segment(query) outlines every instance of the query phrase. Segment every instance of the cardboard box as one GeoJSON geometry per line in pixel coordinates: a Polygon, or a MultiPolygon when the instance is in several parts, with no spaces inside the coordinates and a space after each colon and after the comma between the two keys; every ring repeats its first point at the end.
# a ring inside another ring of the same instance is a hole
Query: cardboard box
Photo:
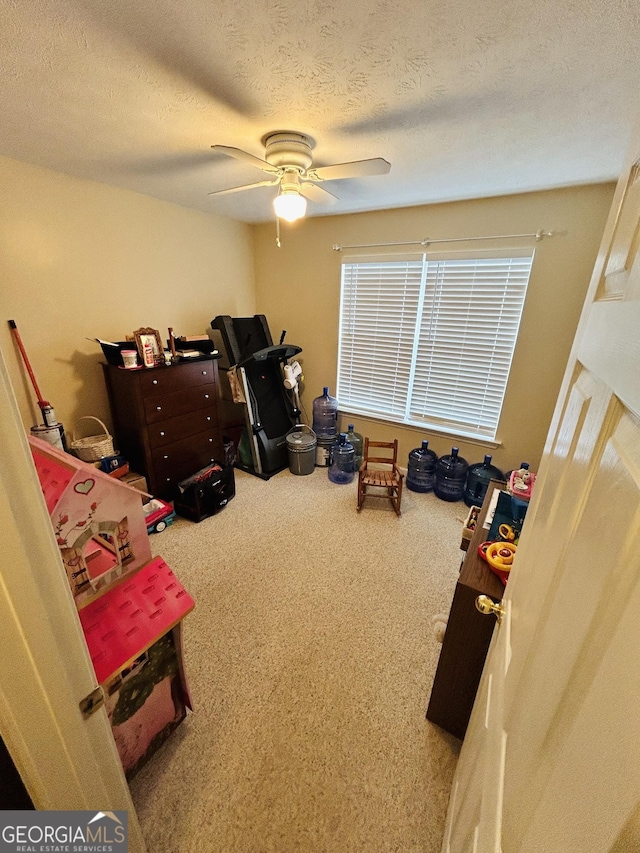
{"type": "Polygon", "coordinates": [[[131,471],[122,478],[122,481],[142,492],[147,496],[149,495],[146,478],[142,475],[131,471]]]}
{"type": "Polygon", "coordinates": [[[468,549],[469,544],[477,525],[477,521],[480,511],[480,507],[472,506],[469,510],[463,526],[462,536],[460,548],[465,551],[468,549]]]}

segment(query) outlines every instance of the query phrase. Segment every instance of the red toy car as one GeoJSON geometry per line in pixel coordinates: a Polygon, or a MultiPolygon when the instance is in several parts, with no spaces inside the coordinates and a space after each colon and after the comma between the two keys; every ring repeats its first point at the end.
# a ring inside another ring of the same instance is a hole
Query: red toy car
{"type": "Polygon", "coordinates": [[[160,499],[153,498],[145,504],[143,508],[145,513],[147,532],[150,533],[162,532],[167,526],[173,522],[176,516],[172,506],[168,503],[160,499]]]}

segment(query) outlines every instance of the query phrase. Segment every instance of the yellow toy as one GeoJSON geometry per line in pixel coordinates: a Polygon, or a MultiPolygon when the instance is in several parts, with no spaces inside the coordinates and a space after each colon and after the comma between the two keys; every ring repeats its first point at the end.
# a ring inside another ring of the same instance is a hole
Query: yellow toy
{"type": "Polygon", "coordinates": [[[486,548],[485,557],[487,561],[492,568],[506,572],[510,571],[513,561],[517,546],[510,542],[493,542],[486,548]]]}
{"type": "Polygon", "coordinates": [[[510,542],[514,542],[516,537],[515,531],[511,525],[503,523],[499,525],[498,532],[501,539],[502,540],[510,542]]]}

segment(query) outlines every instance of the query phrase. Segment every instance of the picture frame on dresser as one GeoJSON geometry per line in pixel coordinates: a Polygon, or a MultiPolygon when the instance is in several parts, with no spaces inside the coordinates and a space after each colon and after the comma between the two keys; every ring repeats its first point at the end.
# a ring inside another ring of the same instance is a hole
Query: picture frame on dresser
{"type": "Polygon", "coordinates": [[[133,332],[133,339],[135,341],[141,362],[144,364],[144,347],[146,343],[150,344],[153,351],[154,365],[159,365],[164,364],[163,346],[159,331],[150,327],[141,327],[133,332]]]}

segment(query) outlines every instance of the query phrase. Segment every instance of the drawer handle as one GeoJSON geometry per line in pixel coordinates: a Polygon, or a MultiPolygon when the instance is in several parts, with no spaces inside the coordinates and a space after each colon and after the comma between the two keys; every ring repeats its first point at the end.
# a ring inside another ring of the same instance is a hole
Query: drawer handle
{"type": "Polygon", "coordinates": [[[213,438],[210,438],[208,439],[211,444],[213,442],[213,438]]]}
{"type": "Polygon", "coordinates": [[[159,384],[157,379],[153,379],[155,380],[152,380],[152,384],[155,385],[159,384]]]}
{"type": "Polygon", "coordinates": [[[204,399],[209,399],[209,394],[204,394],[204,399]]]}
{"type": "Polygon", "coordinates": [[[162,407],[160,406],[156,406],[156,410],[159,411],[163,410],[162,409],[162,407]]]}
{"type": "Polygon", "coordinates": [[[160,435],[161,437],[165,436],[165,432],[164,431],[160,431],[160,435]]]}
{"type": "Polygon", "coordinates": [[[207,374],[207,370],[203,370],[201,371],[203,376],[206,376],[207,374]]]}
{"type": "Polygon", "coordinates": [[[165,454],[164,456],[163,454],[163,459],[167,460],[169,457],[169,456],[165,454]]]}
{"type": "Polygon", "coordinates": [[[208,421],[212,420],[211,419],[211,416],[207,416],[206,419],[208,421]]]}

